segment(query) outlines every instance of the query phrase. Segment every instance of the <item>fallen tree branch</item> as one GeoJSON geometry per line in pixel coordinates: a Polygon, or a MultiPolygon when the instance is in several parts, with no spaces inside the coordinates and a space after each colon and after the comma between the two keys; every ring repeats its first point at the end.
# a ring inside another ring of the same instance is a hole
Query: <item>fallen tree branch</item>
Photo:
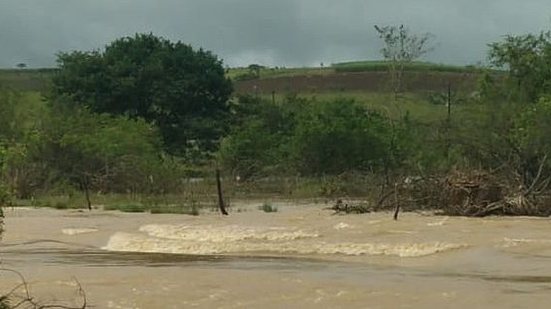
{"type": "Polygon", "coordinates": [[[34,299],[30,292],[28,284],[24,276],[19,272],[15,270],[3,268],[0,268],[0,272],[8,272],[16,275],[21,282],[13,288],[7,293],[3,295],[0,295],[0,306],[8,306],[7,308],[13,309],[22,308],[37,309],[57,308],[58,309],[84,309],[88,308],[87,303],[87,298],[85,292],[80,283],[75,277],[74,279],[78,287],[78,293],[81,298],[81,305],[73,306],[61,304],[42,304],[34,299]],[[17,291],[21,289],[23,290],[23,295],[17,295],[17,291]],[[13,305],[10,305],[10,302],[15,302],[13,305]]]}
{"type": "Polygon", "coordinates": [[[533,190],[535,186],[538,182],[541,176],[545,163],[547,159],[547,154],[545,154],[539,166],[538,171],[531,185],[523,194],[526,196],[532,193],[533,190]]]}

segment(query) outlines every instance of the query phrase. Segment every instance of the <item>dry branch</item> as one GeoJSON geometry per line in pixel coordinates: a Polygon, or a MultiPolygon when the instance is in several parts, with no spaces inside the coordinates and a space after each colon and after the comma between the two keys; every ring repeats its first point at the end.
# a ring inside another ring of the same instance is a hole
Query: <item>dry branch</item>
{"type": "Polygon", "coordinates": [[[78,293],[81,299],[80,304],[75,306],[60,304],[53,304],[43,303],[37,300],[31,295],[28,284],[24,276],[20,272],[10,269],[1,268],[0,272],[5,272],[15,274],[19,279],[20,283],[18,284],[5,294],[0,295],[0,307],[5,306],[11,309],[25,308],[32,309],[45,309],[49,308],[66,309],[83,309],[88,308],[86,294],[78,280],[74,279],[78,289],[78,293]],[[17,293],[17,292],[22,289],[22,293],[17,293]]]}

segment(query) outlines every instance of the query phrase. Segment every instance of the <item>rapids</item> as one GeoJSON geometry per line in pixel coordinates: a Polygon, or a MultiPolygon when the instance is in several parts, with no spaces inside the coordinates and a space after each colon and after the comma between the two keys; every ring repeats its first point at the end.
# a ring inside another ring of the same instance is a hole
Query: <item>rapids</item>
{"type": "MultiPolygon", "coordinates": [[[[468,218],[435,216],[430,214],[404,213],[397,222],[387,213],[342,216],[323,209],[325,205],[307,204],[277,204],[279,212],[265,213],[257,209],[258,203],[239,204],[239,210],[226,217],[206,211],[199,216],[142,214],[99,211],[85,211],[21,208],[6,209],[6,231],[0,245],[1,267],[20,271],[28,281],[33,296],[44,301],[59,299],[69,300],[76,299],[76,279],[83,286],[89,304],[97,308],[410,308],[444,307],[449,308],[547,308],[551,302],[551,220],[546,218],[468,218]]],[[[0,295],[18,283],[18,278],[10,273],[0,271],[0,295]]]]}

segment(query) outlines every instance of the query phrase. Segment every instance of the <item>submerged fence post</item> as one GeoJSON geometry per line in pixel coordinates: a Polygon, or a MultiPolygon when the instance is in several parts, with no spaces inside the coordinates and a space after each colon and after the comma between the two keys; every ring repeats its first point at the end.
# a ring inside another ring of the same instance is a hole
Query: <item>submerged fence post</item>
{"type": "Polygon", "coordinates": [[[90,212],[92,209],[92,204],[90,199],[89,188],[89,181],[87,176],[86,175],[82,178],[81,182],[81,186],[84,191],[85,195],[85,197],[88,209],[90,212]]]}
{"type": "Polygon", "coordinates": [[[220,171],[217,167],[216,172],[217,191],[218,195],[218,202],[220,210],[223,215],[228,215],[228,212],[226,211],[222,193],[221,181],[220,176],[220,171]]]}
{"type": "Polygon", "coordinates": [[[451,119],[452,97],[452,87],[451,82],[448,82],[447,89],[447,108],[446,129],[446,153],[445,153],[447,162],[449,165],[450,159],[451,137],[451,119]]]}
{"type": "Polygon", "coordinates": [[[393,217],[394,220],[397,221],[400,210],[400,203],[398,197],[398,185],[395,181],[394,186],[394,193],[395,207],[395,211],[393,217]]]}

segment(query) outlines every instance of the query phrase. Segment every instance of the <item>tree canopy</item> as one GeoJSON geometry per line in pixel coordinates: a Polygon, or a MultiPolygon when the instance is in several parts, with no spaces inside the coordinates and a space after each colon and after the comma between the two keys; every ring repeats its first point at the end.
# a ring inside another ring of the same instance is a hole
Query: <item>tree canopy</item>
{"type": "Polygon", "coordinates": [[[511,35],[506,36],[503,41],[490,44],[490,50],[489,54],[491,63],[498,68],[508,68],[510,80],[515,86],[519,99],[535,102],[543,95],[551,92],[551,31],[534,34],[530,34],[517,36],[511,35]]]}
{"type": "Polygon", "coordinates": [[[195,50],[190,46],[179,41],[175,43],[152,34],[137,34],[133,37],[126,37],[118,39],[111,43],[102,51],[78,51],[58,54],[59,71],[53,79],[52,98],[69,97],[73,102],[87,107],[94,112],[124,115],[134,118],[142,118],[158,127],[163,138],[165,149],[170,153],[181,155],[193,149],[203,151],[215,151],[219,139],[227,130],[226,118],[229,114],[228,100],[233,90],[230,80],[225,77],[222,61],[210,52],[202,49],[195,50]]]}

